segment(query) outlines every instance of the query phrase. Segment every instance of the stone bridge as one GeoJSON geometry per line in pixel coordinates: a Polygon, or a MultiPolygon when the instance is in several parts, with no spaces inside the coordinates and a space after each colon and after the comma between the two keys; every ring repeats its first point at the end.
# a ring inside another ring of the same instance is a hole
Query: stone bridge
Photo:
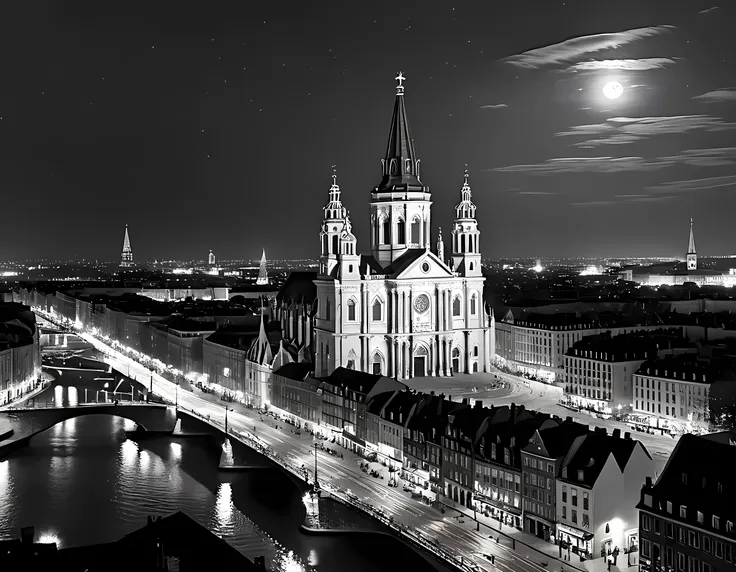
{"type": "Polygon", "coordinates": [[[31,408],[0,411],[0,427],[5,429],[0,435],[0,458],[19,448],[26,446],[32,437],[67,419],[88,415],[112,415],[131,420],[137,424],[139,430],[160,433],[172,433],[176,427],[177,413],[174,407],[157,404],[128,404],[124,405],[96,404],[90,404],[74,407],[44,408],[31,408]]]}

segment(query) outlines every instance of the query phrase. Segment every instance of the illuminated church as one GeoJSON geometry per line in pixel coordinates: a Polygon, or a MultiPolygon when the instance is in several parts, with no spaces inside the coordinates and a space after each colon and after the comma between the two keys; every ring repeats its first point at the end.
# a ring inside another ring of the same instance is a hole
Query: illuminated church
{"type": "Polygon", "coordinates": [[[489,319],[484,310],[479,231],[466,170],[451,238],[451,255],[446,259],[440,230],[435,251],[431,250],[431,192],[420,180],[420,162],[416,154],[406,115],[403,78],[400,72],[385,157],[382,161],[382,180],[372,191],[370,201],[370,254],[359,254],[348,211],[341,201],[341,193],[334,171],[320,236],[321,252],[318,277],[315,281],[318,301],[315,325],[315,375],[324,377],[340,366],[401,379],[423,376],[447,376],[489,370],[494,345],[489,319]]]}

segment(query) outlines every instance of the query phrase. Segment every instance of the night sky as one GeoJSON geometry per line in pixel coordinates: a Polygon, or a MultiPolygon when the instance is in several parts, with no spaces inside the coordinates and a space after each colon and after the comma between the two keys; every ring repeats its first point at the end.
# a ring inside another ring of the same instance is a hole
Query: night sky
{"type": "Polygon", "coordinates": [[[127,222],[136,259],[203,259],[211,248],[219,258],[255,258],[264,247],[269,258],[318,257],[318,232],[334,163],[361,251],[368,251],[368,206],[371,188],[380,181],[380,161],[385,150],[398,70],[406,75],[406,103],[424,181],[433,191],[433,240],[440,225],[448,236],[466,162],[478,212],[483,257],[685,255],[690,217],[694,218],[699,254],[736,252],[732,220],[736,199],[736,3],[724,0],[512,1],[412,2],[35,2],[12,2],[2,8],[2,87],[0,91],[0,180],[3,215],[0,230],[0,260],[36,257],[118,259],[127,222]]]}

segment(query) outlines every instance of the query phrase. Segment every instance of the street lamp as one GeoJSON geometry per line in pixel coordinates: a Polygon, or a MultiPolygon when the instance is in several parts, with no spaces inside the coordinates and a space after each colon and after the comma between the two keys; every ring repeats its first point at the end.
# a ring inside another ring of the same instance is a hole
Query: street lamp
{"type": "Polygon", "coordinates": [[[313,444],[314,448],[314,489],[316,492],[319,488],[317,474],[318,448],[318,444],[316,439],[313,444]]]}
{"type": "Polygon", "coordinates": [[[175,391],[175,406],[178,411],[178,392],[179,384],[180,383],[176,382],[175,391]]]}

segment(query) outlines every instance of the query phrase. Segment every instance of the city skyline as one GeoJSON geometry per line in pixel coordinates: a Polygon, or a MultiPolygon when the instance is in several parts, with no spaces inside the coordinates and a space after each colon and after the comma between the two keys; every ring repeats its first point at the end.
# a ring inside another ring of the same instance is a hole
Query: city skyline
{"type": "Polygon", "coordinates": [[[27,233],[27,217],[11,217],[0,231],[0,260],[43,257],[114,260],[120,253],[123,228],[128,223],[136,260],[188,258],[212,249],[219,259],[253,258],[265,247],[271,259],[318,257],[317,235],[332,168],[336,165],[346,207],[352,211],[358,251],[368,251],[368,212],[361,210],[378,180],[396,74],[400,69],[406,77],[407,112],[433,203],[432,241],[439,227],[449,230],[467,163],[477,206],[483,257],[684,255],[690,216],[703,254],[732,251],[726,228],[735,150],[727,145],[735,124],[736,82],[727,60],[734,47],[725,27],[733,8],[705,2],[652,2],[647,5],[557,2],[528,7],[450,6],[432,3],[421,14],[401,5],[388,12],[382,3],[356,9],[330,3],[269,14],[269,7],[170,13],[157,4],[145,18],[125,17],[103,5],[50,4],[30,14],[20,5],[16,15],[38,26],[13,33],[24,54],[8,67],[12,94],[0,96],[0,140],[7,212],[23,212],[31,195],[38,207],[32,212],[36,231],[27,233]]]}

